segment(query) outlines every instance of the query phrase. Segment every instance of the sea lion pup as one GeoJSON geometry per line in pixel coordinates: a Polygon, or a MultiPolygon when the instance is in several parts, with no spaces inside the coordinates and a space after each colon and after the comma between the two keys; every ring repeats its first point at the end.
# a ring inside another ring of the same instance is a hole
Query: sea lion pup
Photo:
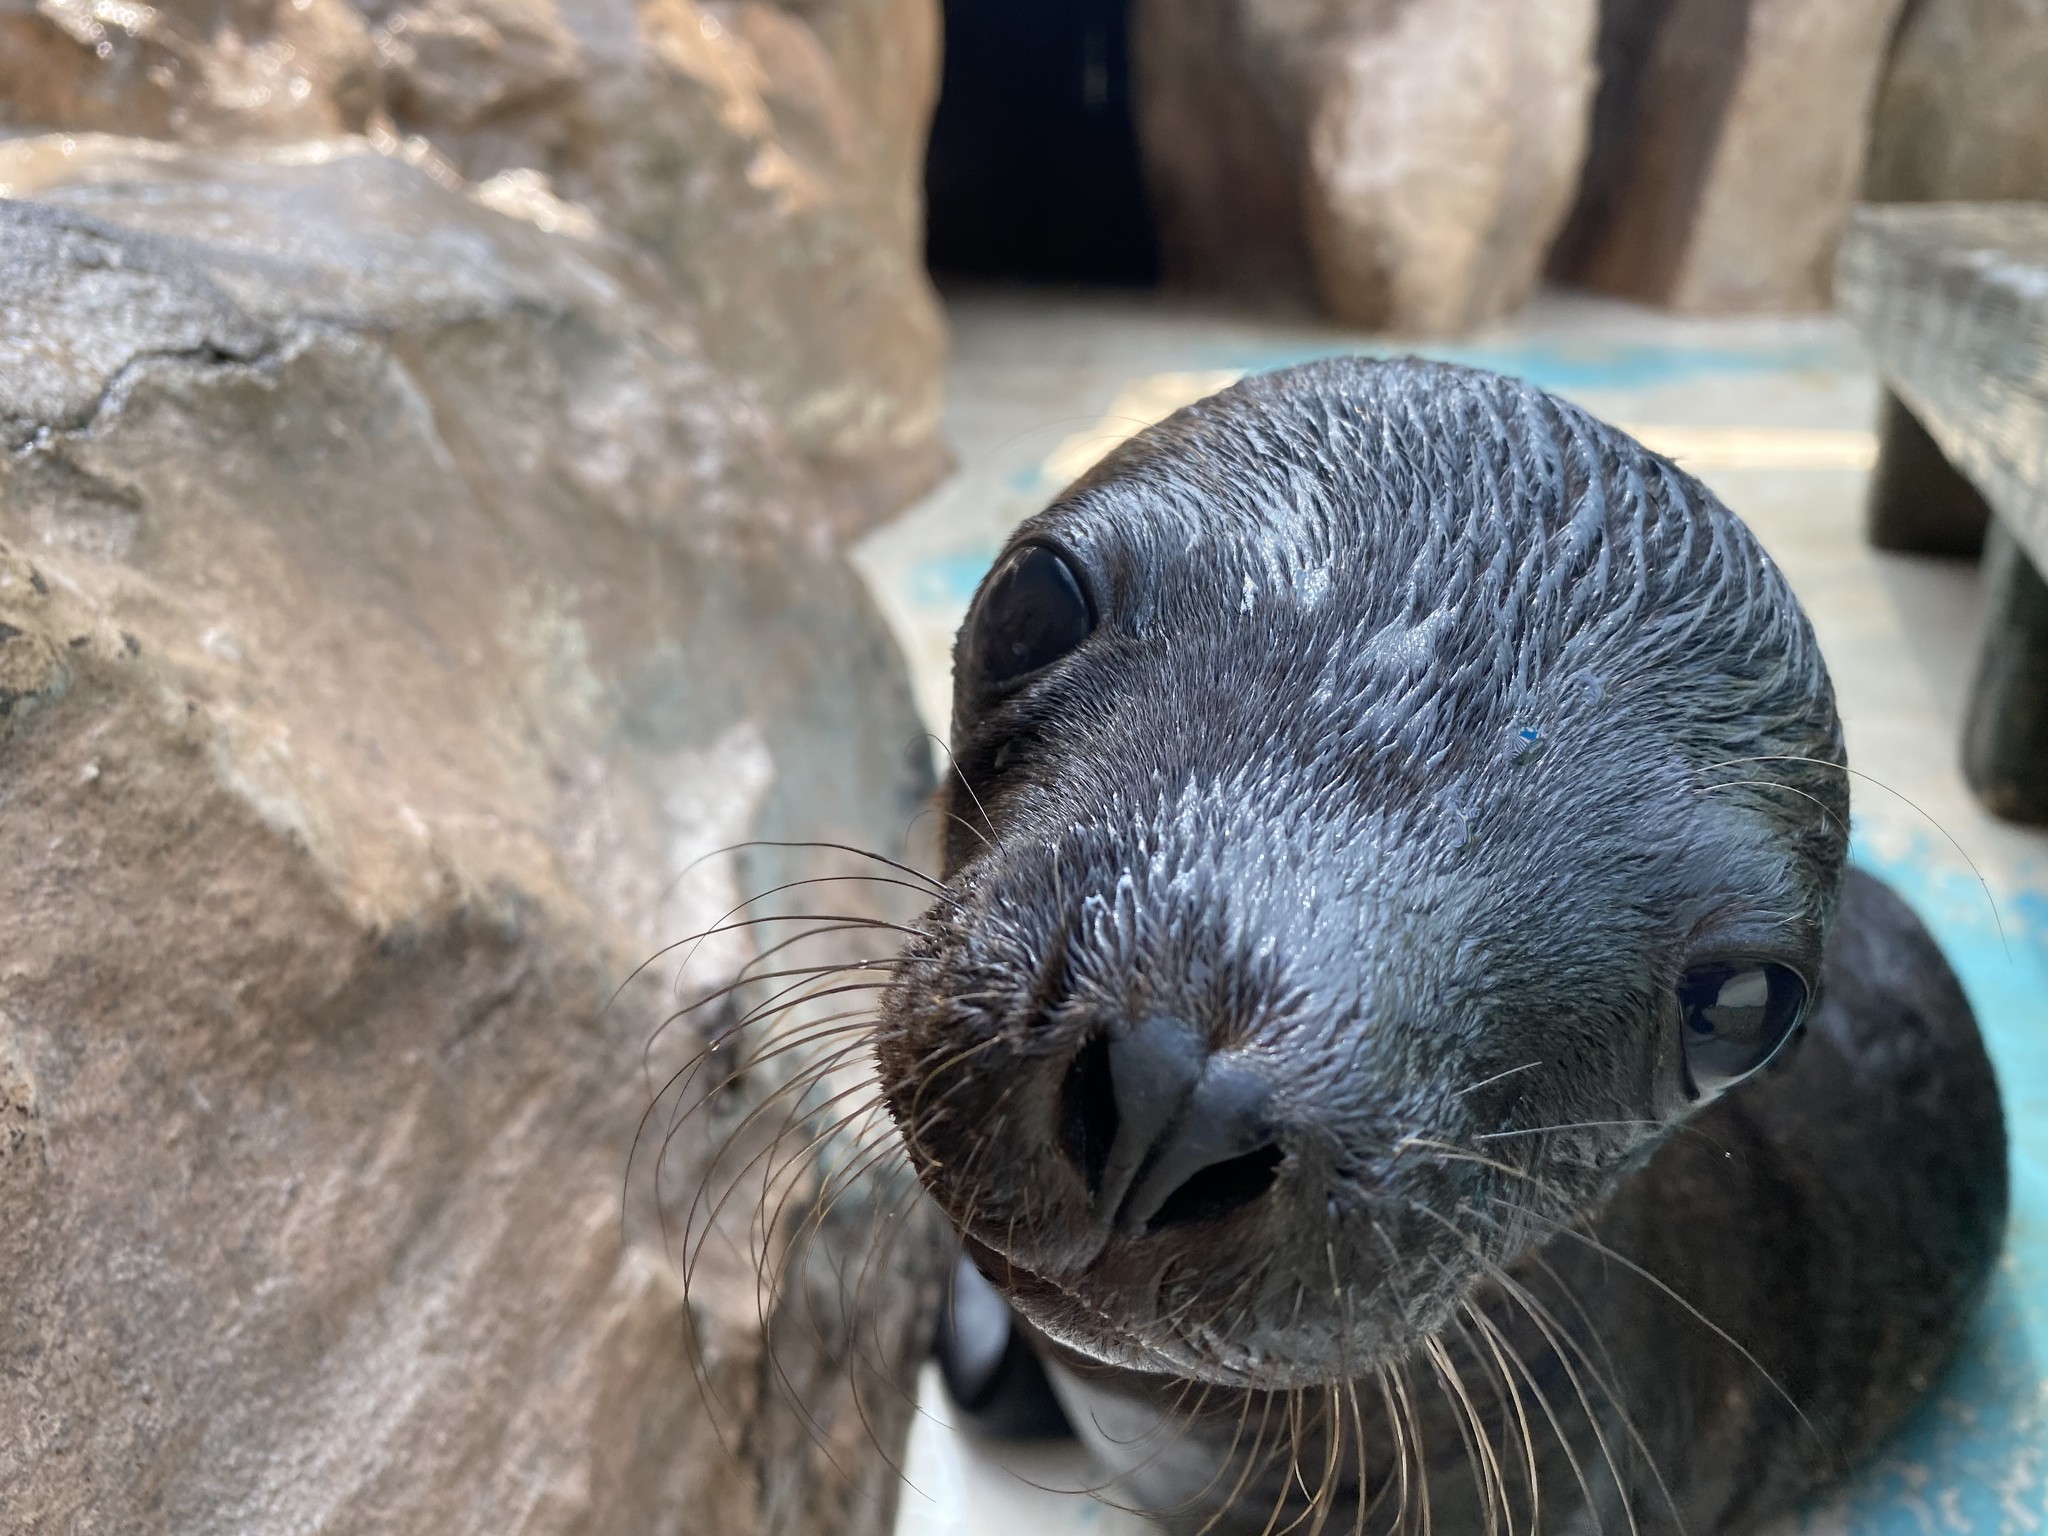
{"type": "Polygon", "coordinates": [[[1584,412],[1517,381],[1435,363],[1332,360],[1245,380],[1132,439],[1016,534],[977,594],[957,647],[946,893],[904,958],[876,1035],[881,1084],[915,1169],[1046,1360],[1072,1421],[1114,1471],[1109,1493],[1181,1531],[1719,1531],[1751,1527],[1837,1476],[1897,1423],[1955,1352],[2000,1244],[2007,1192],[1998,1092],[1966,1001],[1928,934],[1891,893],[1845,865],[1849,796],[1833,692],[1810,630],[1782,576],[1741,523],[1695,479],[1584,412]]]}

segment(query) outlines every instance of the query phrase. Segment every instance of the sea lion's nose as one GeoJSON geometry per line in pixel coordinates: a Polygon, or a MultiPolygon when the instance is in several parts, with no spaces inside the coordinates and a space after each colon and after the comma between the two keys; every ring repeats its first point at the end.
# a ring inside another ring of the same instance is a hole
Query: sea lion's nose
{"type": "Polygon", "coordinates": [[[1153,1017],[1096,1039],[1078,1055],[1068,1075],[1065,1098],[1069,1148],[1088,1182],[1098,1218],[1130,1235],[1219,1217],[1254,1201],[1270,1187],[1284,1156],[1269,1115],[1270,1089],[1243,1062],[1211,1053],[1195,1029],[1171,1017],[1153,1017]]]}

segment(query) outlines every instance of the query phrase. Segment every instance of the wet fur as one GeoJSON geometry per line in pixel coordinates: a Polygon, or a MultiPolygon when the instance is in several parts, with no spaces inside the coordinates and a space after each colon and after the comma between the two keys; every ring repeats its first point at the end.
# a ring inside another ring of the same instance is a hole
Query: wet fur
{"type": "Polygon", "coordinates": [[[1892,1426],[1951,1354],[1999,1245],[2006,1195],[1999,1102],[1966,1002],[1916,920],[1871,880],[1844,874],[1848,795],[1833,696],[1810,632],[1782,578],[1738,520],[1693,479],[1586,414],[1519,383],[1443,365],[1335,360],[1249,380],[1135,438],[1016,536],[1058,544],[1084,568],[1100,622],[1087,643],[1015,692],[983,695],[965,670],[957,680],[946,890],[899,963],[875,1040],[882,1087],[922,1181],[1056,1362],[1058,1381],[1132,1501],[1188,1531],[1745,1528],[1838,1472],[1892,1426]],[[1271,1081],[1288,1153],[1270,1197],[1228,1219],[1125,1239],[1098,1229],[1059,1132],[1064,1067],[1107,1023],[1155,1010],[1192,1022],[1271,1081]],[[1765,955],[1821,978],[1825,1000],[1793,1055],[1702,1110],[1679,1087],[1674,984],[1691,959],[1718,949],[1765,955]]]}

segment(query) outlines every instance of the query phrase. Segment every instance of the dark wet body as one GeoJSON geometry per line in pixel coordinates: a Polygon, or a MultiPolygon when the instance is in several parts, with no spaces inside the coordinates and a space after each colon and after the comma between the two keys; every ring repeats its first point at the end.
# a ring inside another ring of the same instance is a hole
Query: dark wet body
{"type": "Polygon", "coordinates": [[[1965,1000],[1924,929],[1881,885],[1843,870],[1848,792],[1831,692],[1803,616],[1747,532],[1698,484],[1581,413],[1507,380],[1429,365],[1336,362],[1248,382],[1136,439],[1020,533],[1012,557],[983,590],[958,655],[949,891],[893,993],[879,1045],[884,1085],[925,1182],[1052,1361],[1072,1419],[1120,1474],[1116,1495],[1193,1532],[1422,1528],[1442,1530],[1746,1529],[1833,1478],[1894,1426],[1954,1352],[1998,1250],[2006,1199],[1998,1094],[1965,1000]]]}

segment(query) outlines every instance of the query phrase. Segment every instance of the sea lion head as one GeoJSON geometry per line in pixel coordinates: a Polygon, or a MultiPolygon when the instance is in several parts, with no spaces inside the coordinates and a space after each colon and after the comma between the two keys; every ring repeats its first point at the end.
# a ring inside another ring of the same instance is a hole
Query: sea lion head
{"type": "Polygon", "coordinates": [[[1596,1204],[1689,1115],[1772,1057],[1810,1004],[1845,858],[1847,799],[1833,696],[1810,630],[1781,575],[1741,523],[1701,484],[1610,426],[1528,385],[1482,372],[1415,361],[1334,360],[1247,379],[1139,434],[1017,532],[978,591],[957,645],[946,891],[903,959],[877,1037],[881,1083],[914,1165],[984,1271],[1040,1331],[1096,1360],[1203,1381],[1278,1388],[1349,1378],[1408,1351],[1513,1256],[1596,1204]]]}

